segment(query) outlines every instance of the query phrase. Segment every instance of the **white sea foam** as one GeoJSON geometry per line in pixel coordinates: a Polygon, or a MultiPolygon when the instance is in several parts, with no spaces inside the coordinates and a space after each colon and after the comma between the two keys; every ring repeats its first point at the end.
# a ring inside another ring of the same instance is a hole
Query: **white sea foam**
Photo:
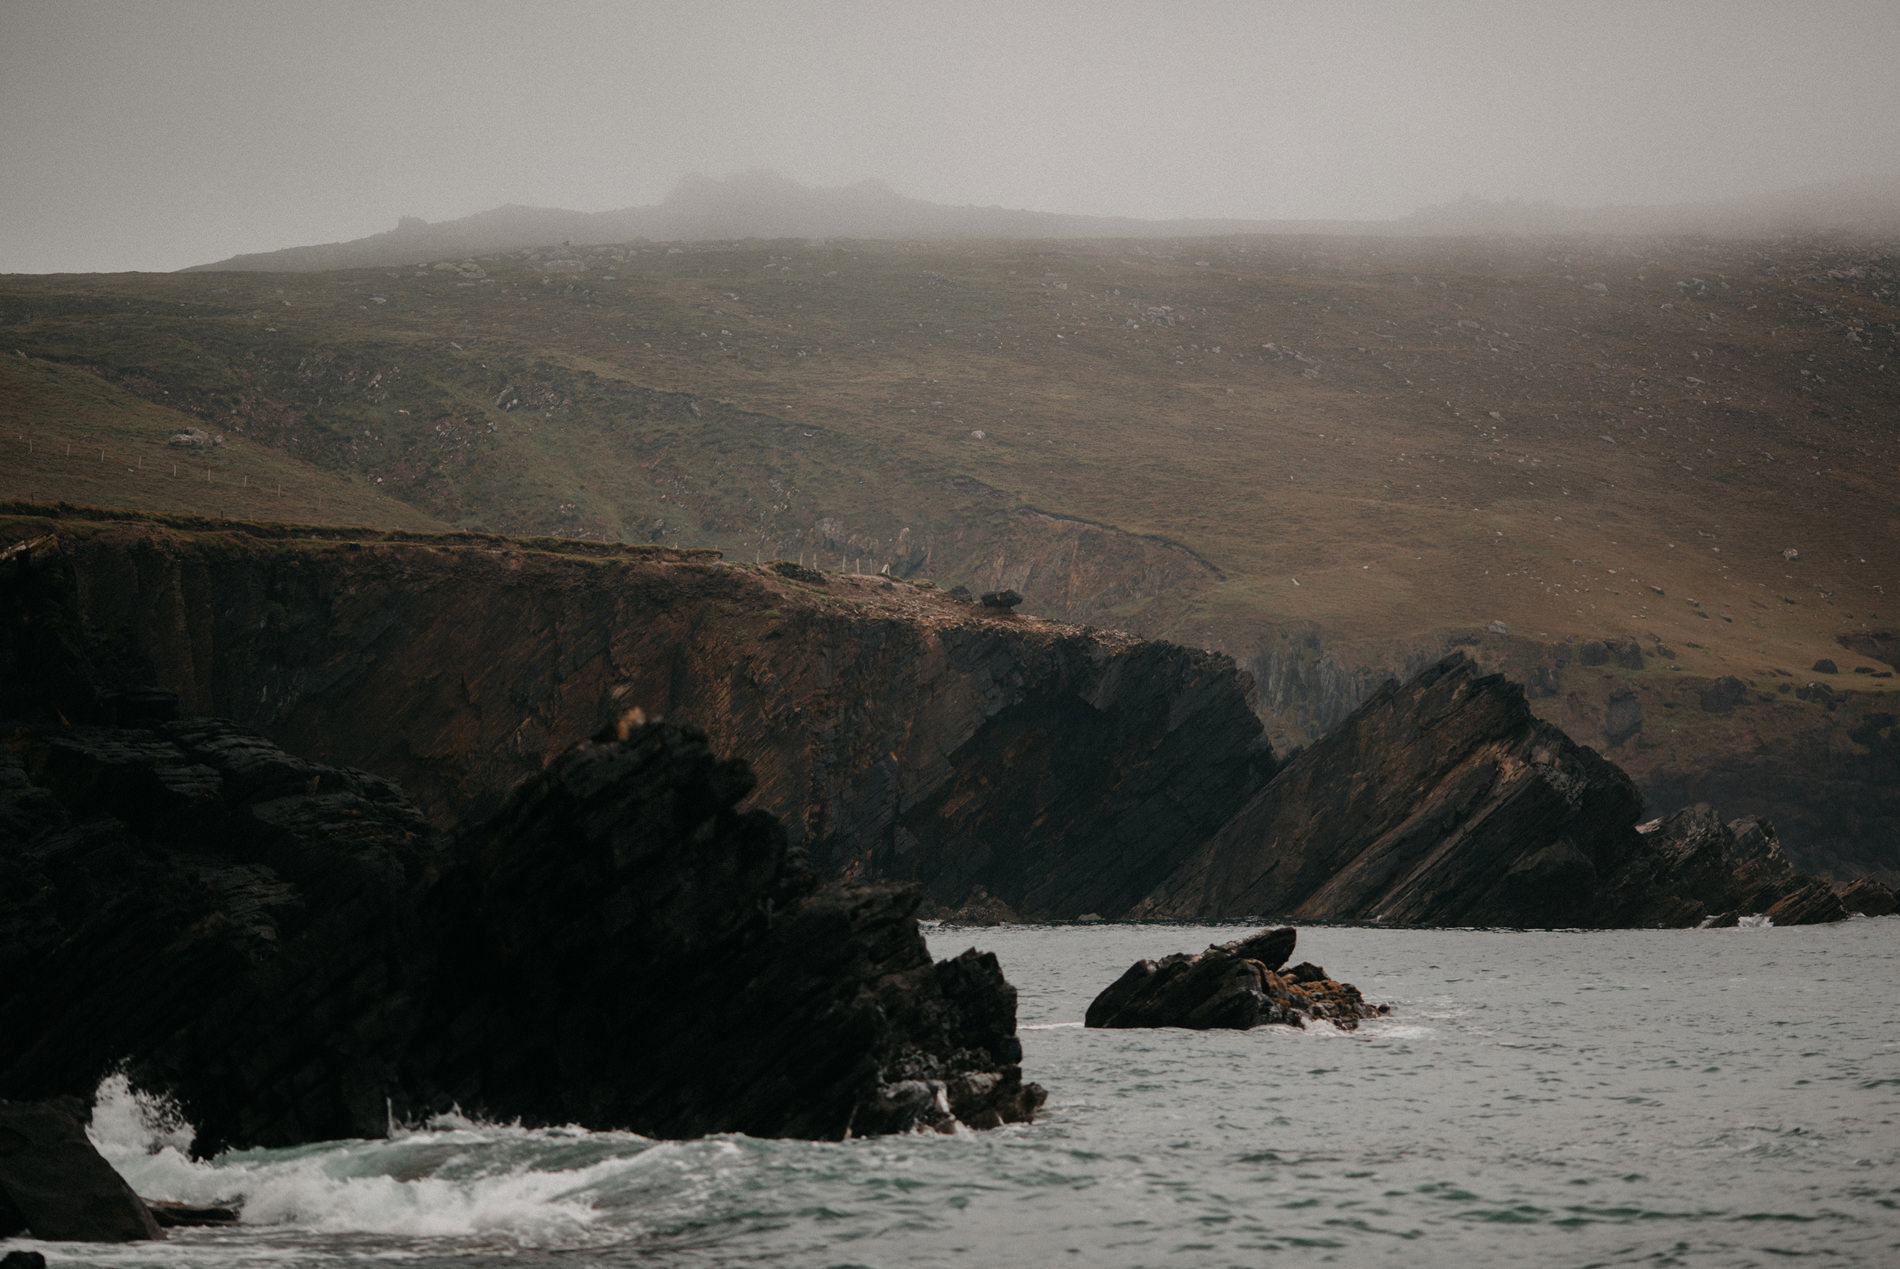
{"type": "MultiPolygon", "coordinates": [[[[602,1199],[641,1184],[641,1172],[662,1171],[644,1187],[660,1198],[683,1187],[682,1168],[666,1168],[679,1147],[624,1133],[591,1133],[576,1128],[530,1129],[482,1124],[458,1113],[439,1117],[424,1129],[400,1130],[387,1140],[337,1141],[297,1149],[232,1151],[208,1161],[188,1157],[194,1130],[167,1100],[136,1090],[122,1074],[104,1080],[96,1093],[91,1138],[139,1194],[152,1199],[236,1206],[245,1225],[288,1226],[319,1233],[454,1236],[501,1234],[524,1246],[589,1242],[588,1234],[604,1222],[602,1199]]],[[[624,1220],[616,1220],[614,1237],[629,1233],[624,1220]]]]}

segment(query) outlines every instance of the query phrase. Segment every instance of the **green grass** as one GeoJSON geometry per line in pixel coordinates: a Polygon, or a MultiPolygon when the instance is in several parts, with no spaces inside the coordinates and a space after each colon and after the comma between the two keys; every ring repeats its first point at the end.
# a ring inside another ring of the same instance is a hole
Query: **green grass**
{"type": "MultiPolygon", "coordinates": [[[[111,462],[9,466],[5,494],[216,513],[227,484],[169,485],[120,457],[188,415],[269,470],[229,467],[238,491],[287,479],[338,518],[717,547],[733,558],[897,558],[901,530],[930,553],[899,568],[956,583],[994,556],[997,517],[1027,506],[1181,543],[1220,570],[1220,582],[1175,596],[1118,602],[1104,619],[1246,654],[1263,628],[1311,624],[1336,648],[1369,656],[1427,633],[1503,620],[1515,635],[1661,638],[1692,675],[1806,667],[1844,632],[1900,625],[1899,351],[1893,253],[1821,244],[1236,239],[1145,243],[753,243],[555,250],[481,261],[486,279],[405,270],[0,278],[0,352],[11,357],[0,429],[110,450],[111,462]],[[583,259],[585,273],[543,273],[553,257],[583,259]]],[[[276,518],[267,503],[229,498],[233,513],[276,518]]]]}

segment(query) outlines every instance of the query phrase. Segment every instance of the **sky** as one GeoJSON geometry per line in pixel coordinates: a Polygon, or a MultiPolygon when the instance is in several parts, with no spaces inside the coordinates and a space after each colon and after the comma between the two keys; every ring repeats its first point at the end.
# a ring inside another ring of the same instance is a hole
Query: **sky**
{"type": "Polygon", "coordinates": [[[1380,219],[1463,198],[1546,200],[1573,207],[1694,202],[1763,194],[1820,182],[1900,177],[1900,0],[1412,0],[1160,0],[1008,0],[489,2],[482,0],[0,0],[0,272],[167,270],[247,252],[355,238],[389,229],[405,214],[443,221],[512,202],[593,212],[659,202],[682,176],[770,169],[815,186],[879,179],[903,195],[940,202],[1125,216],[1380,219]]]}

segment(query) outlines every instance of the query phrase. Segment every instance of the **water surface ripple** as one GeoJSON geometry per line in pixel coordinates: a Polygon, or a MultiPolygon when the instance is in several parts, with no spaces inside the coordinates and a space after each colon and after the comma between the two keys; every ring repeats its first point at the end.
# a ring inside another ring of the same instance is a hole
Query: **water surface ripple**
{"type": "Polygon", "coordinates": [[[1524,932],[1305,928],[1298,951],[1394,1009],[1355,1033],[1266,1027],[1245,1033],[1085,1030],[1079,1023],[1089,999],[1135,960],[1238,936],[1236,926],[939,927],[929,932],[939,957],[973,946],[996,952],[1019,991],[1026,1071],[1052,1093],[1039,1122],[989,1133],[814,1143],[725,1138],[663,1143],[623,1134],[457,1124],[393,1139],[231,1155],[194,1165],[103,1113],[99,1134],[142,1193],[193,1200],[244,1197],[245,1227],[188,1233],[162,1246],[112,1249],[35,1243],[54,1265],[326,1265],[371,1258],[402,1264],[916,1266],[952,1265],[1253,1266],[1267,1260],[1355,1265],[1767,1265],[1802,1257],[1833,1265],[1900,1265],[1900,917],[1822,927],[1712,931],[1524,932]]]}

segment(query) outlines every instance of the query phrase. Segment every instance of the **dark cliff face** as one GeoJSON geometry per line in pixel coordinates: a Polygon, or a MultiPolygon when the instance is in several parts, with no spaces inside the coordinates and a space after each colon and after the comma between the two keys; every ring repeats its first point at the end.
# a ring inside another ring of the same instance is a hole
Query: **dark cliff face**
{"type": "Polygon", "coordinates": [[[897,886],[818,884],[770,815],[735,808],[751,785],[743,764],[716,760],[702,736],[667,724],[640,725],[575,746],[519,790],[492,822],[441,845],[397,788],[369,775],[305,763],[227,722],[199,719],[135,728],[12,726],[0,740],[0,1096],[84,1095],[120,1061],[141,1085],[175,1093],[198,1128],[199,1150],[380,1135],[390,1122],[460,1108],[498,1118],[688,1136],[721,1131],[817,1138],[1028,1119],[1042,1095],[1020,1077],[1014,994],[993,957],[974,953],[933,964],[915,919],[916,893],[897,886]]]}
{"type": "Polygon", "coordinates": [[[747,761],[759,780],[752,804],[779,815],[822,873],[917,880],[933,903],[960,903],[977,883],[1027,916],[1114,915],[1134,901],[1253,793],[1272,768],[1271,753],[1246,702],[1247,680],[1226,657],[985,610],[907,584],[868,577],[802,583],[698,553],[524,545],[500,540],[340,540],[62,520],[3,524],[8,539],[54,536],[7,579],[16,599],[60,613],[102,682],[176,689],[186,712],[229,715],[297,751],[397,778],[436,824],[482,816],[555,753],[627,706],[706,730],[717,749],[747,761]]]}
{"type": "Polygon", "coordinates": [[[1333,731],[1299,754],[1204,847],[1133,909],[1136,916],[1198,919],[1274,914],[1313,919],[1364,919],[1406,924],[1551,926],[1688,925],[1725,913],[1771,910],[1785,900],[1808,896],[1781,909],[1788,920],[1826,919],[1825,884],[1794,872],[1764,826],[1721,829],[1727,844],[1710,834],[1685,837],[1689,820],[1665,821],[1665,831],[1638,832],[1642,800],[1624,772],[1530,713],[1521,688],[1454,655],[1403,685],[1389,684],[1333,731]]]}

